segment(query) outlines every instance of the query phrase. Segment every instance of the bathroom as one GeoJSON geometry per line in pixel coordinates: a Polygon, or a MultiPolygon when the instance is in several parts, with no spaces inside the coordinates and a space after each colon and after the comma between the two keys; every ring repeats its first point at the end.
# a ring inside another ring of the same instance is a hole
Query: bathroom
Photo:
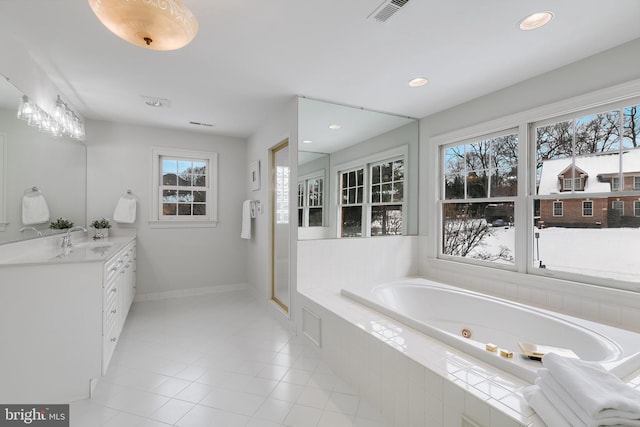
{"type": "MultiPolygon", "coordinates": [[[[412,195],[407,236],[299,240],[297,236],[311,231],[292,226],[287,236],[289,248],[287,276],[290,292],[283,297],[287,311],[271,301],[271,237],[269,178],[271,148],[288,139],[290,160],[296,162],[298,154],[300,100],[292,93],[268,119],[261,122],[249,136],[178,129],[119,120],[92,119],[95,113],[86,113],[85,123],[87,138],[84,144],[29,134],[30,142],[51,143],[39,153],[46,159],[48,149],[75,150],[65,170],[78,172],[74,194],[85,195],[62,202],[65,192],[47,183],[46,174],[27,182],[8,177],[7,199],[17,199],[27,187],[38,186],[46,197],[53,217],[68,216],[81,226],[101,217],[110,218],[118,199],[129,189],[137,199],[137,221],[133,224],[113,224],[112,236],[136,235],[137,253],[137,292],[132,311],[147,304],[191,298],[214,298],[240,292],[249,292],[278,324],[295,335],[363,399],[367,399],[388,425],[458,425],[462,413],[479,425],[525,425],[535,417],[531,411],[501,396],[500,408],[487,404],[473,388],[466,389],[434,377],[441,394],[412,381],[416,372],[422,378],[442,374],[418,364],[415,357],[399,356],[350,325],[321,304],[323,288],[327,293],[338,292],[343,286],[394,281],[399,278],[419,276],[638,332],[640,323],[640,298],[637,293],[503,269],[489,269],[471,264],[456,263],[438,258],[440,161],[439,146],[514,127],[543,116],[552,117],[568,111],[625,100],[637,101],[639,95],[640,45],[637,34],[631,40],[587,58],[568,59],[565,66],[544,73],[469,101],[453,103],[445,110],[417,117],[417,155],[408,154],[409,166],[418,175],[408,188],[412,195]],[[206,227],[165,228],[153,219],[153,193],[150,189],[151,151],[159,146],[200,152],[213,151],[218,155],[217,225],[206,227]],[[242,201],[261,201],[252,224],[252,239],[240,239],[242,201]],[[366,358],[372,348],[366,369],[382,372],[378,377],[364,375],[367,371],[344,353],[366,358]],[[379,368],[397,362],[395,386],[381,389],[380,382],[388,384],[390,373],[379,368]],[[249,170],[257,162],[260,185],[255,191],[251,186],[249,170]],[[378,385],[358,383],[364,377],[378,385]],[[549,85],[554,91],[539,90],[549,85]]],[[[1,71],[27,94],[47,85],[52,102],[60,89],[64,99],[74,95],[63,80],[51,81],[45,71],[19,74],[20,66],[36,70],[23,50],[16,49],[0,60],[1,71]]],[[[28,132],[26,124],[15,121],[0,133],[28,132]]],[[[15,113],[17,98],[13,107],[3,107],[4,117],[15,113]]],[[[12,36],[5,27],[2,40],[12,40],[12,36]]],[[[4,164],[14,165],[10,149],[4,164]]],[[[81,112],[94,108],[73,104],[81,112]]],[[[291,182],[297,178],[296,168],[291,168],[291,182]]],[[[323,94],[315,97],[332,100],[337,97],[323,94]]],[[[17,218],[18,210],[6,209],[17,218]]],[[[29,162],[27,153],[19,162],[29,162]]],[[[373,109],[387,112],[391,107],[373,109]]]]}

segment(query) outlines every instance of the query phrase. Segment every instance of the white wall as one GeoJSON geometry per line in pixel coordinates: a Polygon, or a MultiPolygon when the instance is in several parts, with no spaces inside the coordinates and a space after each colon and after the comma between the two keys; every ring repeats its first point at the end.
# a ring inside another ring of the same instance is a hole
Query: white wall
{"type": "Polygon", "coordinates": [[[247,243],[240,238],[242,202],[245,198],[246,180],[246,141],[239,138],[99,121],[88,121],[86,126],[87,138],[87,186],[88,222],[102,217],[111,218],[119,196],[129,189],[138,197],[137,222],[132,225],[113,224],[112,233],[116,235],[136,231],[138,236],[137,255],[137,271],[138,295],[165,293],[170,294],[191,289],[208,287],[212,290],[226,286],[247,285],[247,243]],[[152,190],[151,183],[152,147],[178,148],[189,150],[213,151],[218,153],[218,225],[214,228],[152,228],[148,222],[152,190]]]}
{"type": "MultiPolygon", "coordinates": [[[[297,161],[297,99],[292,98],[291,102],[280,112],[275,116],[266,121],[265,125],[248,139],[246,161],[242,167],[242,171],[248,171],[249,164],[255,161],[260,161],[261,188],[257,191],[251,191],[247,185],[245,193],[246,198],[260,201],[263,209],[262,213],[252,220],[253,226],[252,238],[248,242],[247,264],[248,280],[251,291],[264,300],[271,299],[271,267],[270,263],[271,249],[270,239],[271,235],[271,197],[269,193],[269,149],[283,141],[289,139],[290,164],[295,165],[297,161]]],[[[290,278],[295,278],[295,245],[296,233],[292,231],[290,251],[292,272],[290,278]]],[[[297,180],[296,169],[292,168],[290,179],[292,191],[291,196],[297,191],[295,184],[297,180]]],[[[295,289],[293,281],[289,280],[291,288],[295,289]]]]}

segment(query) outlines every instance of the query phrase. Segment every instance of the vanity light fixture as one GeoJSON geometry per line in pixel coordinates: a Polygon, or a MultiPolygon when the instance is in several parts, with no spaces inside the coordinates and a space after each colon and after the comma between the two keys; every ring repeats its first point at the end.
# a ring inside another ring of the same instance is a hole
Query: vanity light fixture
{"type": "Polygon", "coordinates": [[[411,79],[408,84],[412,87],[419,87],[424,86],[428,83],[428,79],[424,77],[417,77],[412,79],[411,79]]]}
{"type": "Polygon", "coordinates": [[[64,135],[76,140],[81,141],[85,141],[85,131],[84,124],[79,118],[77,114],[64,103],[58,95],[53,116],[48,113],[35,103],[30,100],[28,96],[24,95],[19,106],[17,116],[20,120],[25,120],[29,126],[36,127],[42,132],[46,133],[55,138],[60,137],[64,135]]]}
{"type": "Polygon", "coordinates": [[[311,144],[314,142],[311,140],[307,140],[309,139],[301,141],[305,144],[311,144]]]}
{"type": "Polygon", "coordinates": [[[117,36],[137,46],[154,50],[174,50],[184,47],[192,41],[198,30],[198,23],[191,11],[178,0],[88,0],[90,7],[101,23],[117,36]]]}
{"type": "Polygon", "coordinates": [[[553,18],[553,13],[549,11],[543,11],[530,14],[519,22],[519,28],[524,31],[529,31],[537,29],[549,23],[553,18]]]}
{"type": "Polygon", "coordinates": [[[332,124],[328,126],[330,128],[328,129],[337,130],[341,128],[341,125],[339,124],[332,124]]]}

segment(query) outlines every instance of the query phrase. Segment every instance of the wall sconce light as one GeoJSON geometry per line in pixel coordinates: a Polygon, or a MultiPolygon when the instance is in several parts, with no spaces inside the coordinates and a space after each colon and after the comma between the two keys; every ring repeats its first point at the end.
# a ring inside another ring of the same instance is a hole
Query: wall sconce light
{"type": "Polygon", "coordinates": [[[75,112],[69,108],[67,104],[62,101],[58,94],[55,110],[52,116],[35,103],[31,101],[27,95],[23,95],[18,109],[17,118],[26,121],[29,126],[36,127],[41,131],[55,138],[61,137],[63,135],[75,140],[84,141],[86,136],[85,131],[84,124],[75,112]]]}

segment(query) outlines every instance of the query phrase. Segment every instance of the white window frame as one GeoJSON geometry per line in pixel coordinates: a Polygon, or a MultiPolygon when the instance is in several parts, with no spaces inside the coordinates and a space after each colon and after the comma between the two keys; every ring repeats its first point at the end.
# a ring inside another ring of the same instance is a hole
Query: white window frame
{"type": "Polygon", "coordinates": [[[563,217],[564,208],[563,205],[563,201],[553,201],[552,208],[552,216],[555,217],[563,217]],[[556,213],[556,204],[560,204],[559,205],[560,214],[558,216],[556,213]]]}
{"type": "MultiPolygon", "coordinates": [[[[516,245],[515,250],[516,272],[521,275],[520,283],[528,283],[532,280],[555,280],[560,279],[626,290],[637,290],[637,284],[578,273],[540,269],[533,261],[535,257],[535,239],[529,229],[534,225],[534,206],[536,200],[557,199],[557,195],[537,196],[536,191],[536,173],[535,162],[536,150],[532,127],[545,121],[556,122],[580,115],[600,113],[606,109],[616,109],[640,104],[640,79],[626,83],[509,115],[435,136],[429,137],[429,166],[439,172],[427,174],[435,190],[426,190],[428,196],[436,200],[441,200],[443,166],[442,161],[441,149],[445,146],[476,138],[482,138],[486,135],[517,127],[519,136],[518,200],[520,204],[515,207],[515,223],[530,225],[516,229],[516,245]]],[[[426,226],[426,233],[438,237],[430,242],[427,249],[429,268],[436,268],[456,274],[483,274],[494,275],[496,270],[505,269],[500,265],[488,264],[474,265],[478,263],[462,258],[457,258],[455,264],[441,258],[442,238],[441,234],[442,220],[442,202],[428,206],[428,216],[438,219],[426,226]],[[492,267],[484,272],[483,267],[492,267]]],[[[572,199],[584,198],[584,194],[563,194],[563,198],[572,199]]],[[[638,196],[638,190],[625,192],[634,197],[638,196]]],[[[601,196],[608,193],[593,193],[594,197],[601,196]]]]}
{"type": "Polygon", "coordinates": [[[633,177],[634,179],[633,190],[640,190],[640,176],[635,176],[633,177]]]}
{"type": "Polygon", "coordinates": [[[582,190],[582,179],[580,178],[564,178],[563,181],[563,191],[580,190],[582,190]],[[570,186],[573,184],[573,187],[570,186]]]}
{"type": "Polygon", "coordinates": [[[612,205],[611,209],[614,210],[618,210],[622,213],[624,213],[624,201],[620,200],[614,200],[616,201],[612,201],[612,205]],[[616,208],[616,204],[620,204],[620,208],[616,208]]]}
{"type": "Polygon", "coordinates": [[[0,177],[1,181],[0,186],[0,232],[5,231],[8,224],[7,221],[7,203],[6,199],[7,191],[7,146],[6,141],[7,137],[6,133],[0,133],[0,177]]]}
{"type": "MultiPolygon", "coordinates": [[[[342,173],[359,169],[364,169],[364,178],[363,183],[364,187],[362,217],[362,237],[371,237],[371,226],[370,167],[373,164],[378,164],[386,161],[402,159],[405,178],[403,188],[404,192],[402,206],[402,235],[407,235],[407,195],[410,194],[408,181],[409,171],[409,166],[408,157],[409,149],[408,145],[403,145],[391,149],[351,161],[336,165],[331,168],[331,176],[335,178],[334,192],[335,196],[334,202],[335,206],[334,212],[336,228],[334,235],[338,238],[342,238],[341,233],[342,216],[341,211],[342,207],[341,196],[341,177],[342,173]]],[[[374,236],[377,237],[390,237],[388,236],[374,236]]]]}
{"type": "Polygon", "coordinates": [[[298,209],[303,211],[303,227],[309,227],[309,208],[322,208],[323,222],[322,226],[325,226],[325,214],[327,195],[327,190],[325,172],[326,171],[323,170],[315,172],[298,177],[298,186],[302,185],[303,190],[302,199],[303,203],[302,206],[298,205],[298,209]],[[320,179],[322,180],[322,205],[318,206],[309,206],[309,188],[308,190],[309,180],[320,179]]]}
{"type": "Polygon", "coordinates": [[[620,177],[612,177],[612,181],[611,186],[612,191],[621,191],[622,189],[621,183],[623,182],[620,177]]]}
{"type": "Polygon", "coordinates": [[[591,200],[585,200],[583,201],[582,202],[582,217],[593,217],[594,205],[593,201],[591,200]],[[590,207],[591,213],[589,214],[585,214],[586,210],[585,204],[586,204],[589,203],[591,204],[591,209],[590,207]]]}
{"type": "Polygon", "coordinates": [[[158,228],[183,228],[216,227],[218,222],[217,210],[218,196],[218,154],[215,152],[186,150],[173,148],[157,147],[153,147],[151,155],[152,161],[151,195],[152,205],[149,212],[150,216],[149,221],[151,227],[158,228]],[[207,190],[207,215],[200,217],[191,216],[185,219],[177,217],[167,217],[160,214],[162,207],[162,176],[161,161],[162,157],[195,159],[207,161],[209,169],[207,175],[207,180],[205,187],[207,190]]]}
{"type": "Polygon", "coordinates": [[[640,201],[636,200],[635,202],[634,200],[634,216],[636,217],[640,217],[640,201]]]}

